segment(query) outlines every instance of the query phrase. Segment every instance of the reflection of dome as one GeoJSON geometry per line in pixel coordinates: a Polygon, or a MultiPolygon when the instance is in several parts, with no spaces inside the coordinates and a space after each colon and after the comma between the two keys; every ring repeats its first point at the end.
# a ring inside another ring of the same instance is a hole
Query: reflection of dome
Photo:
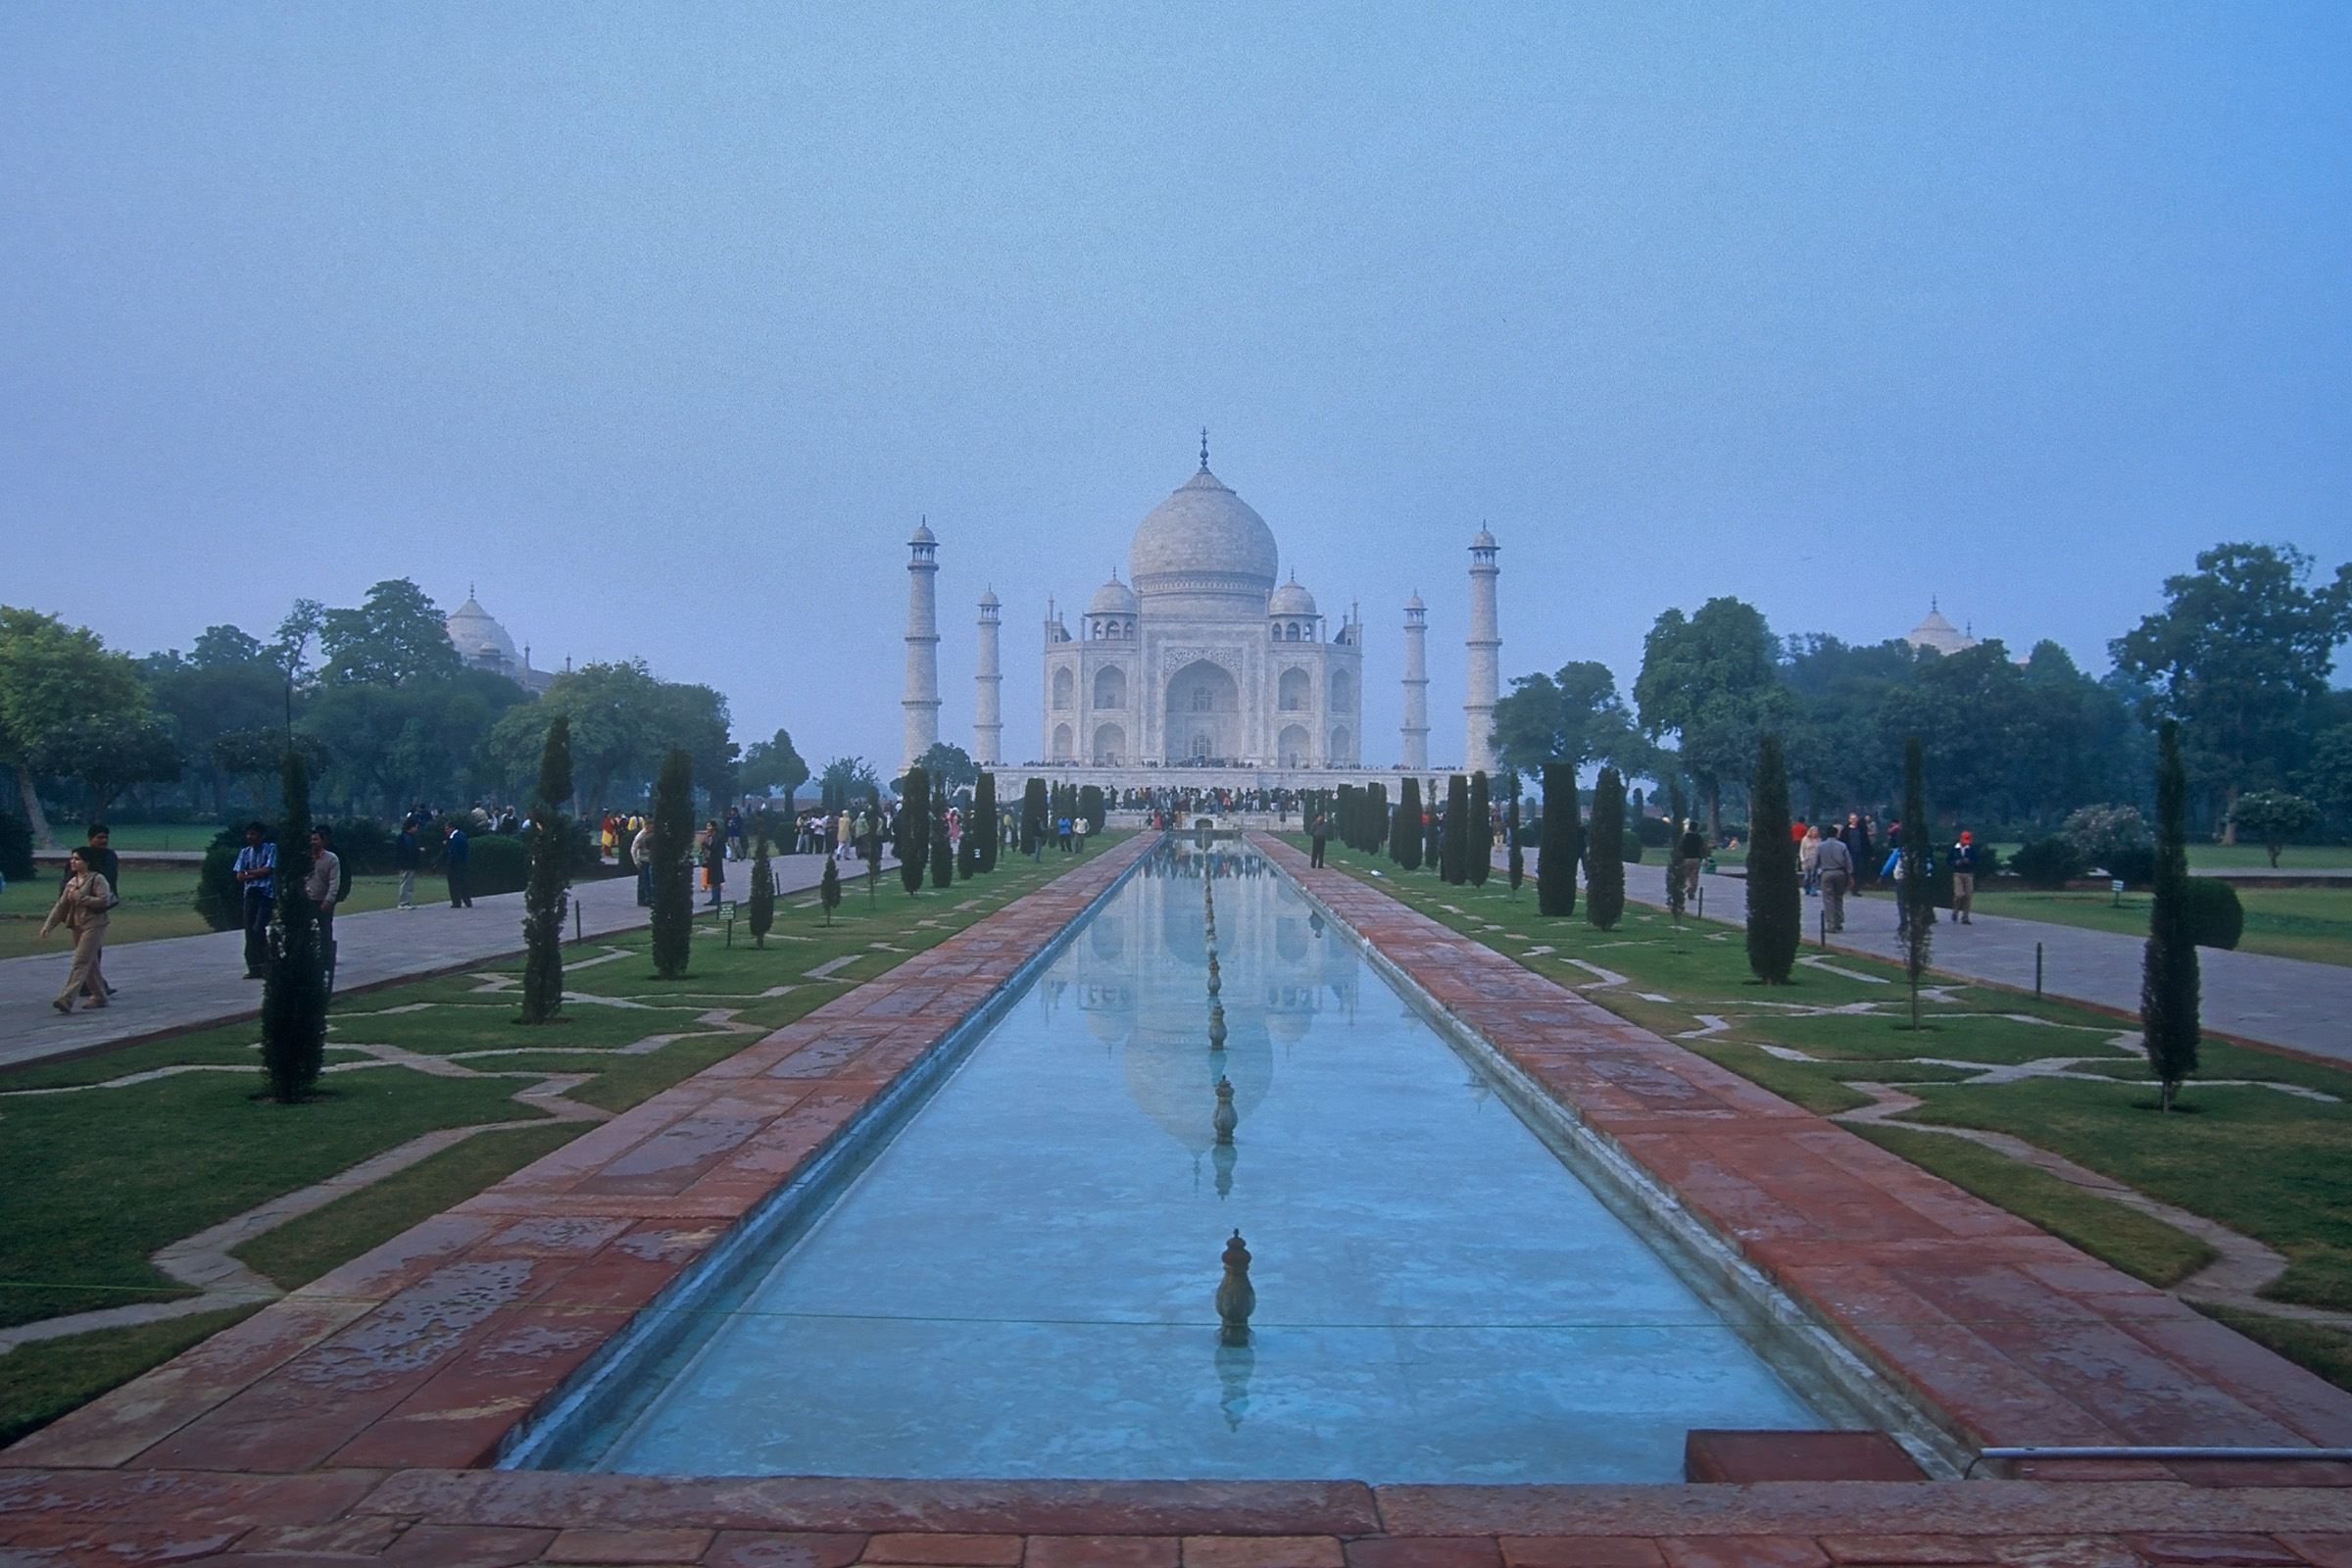
{"type": "Polygon", "coordinates": [[[1277,568],[1277,543],[1263,519],[1204,466],[1147,515],[1137,527],[1130,544],[1130,574],[1141,595],[1194,591],[1266,593],[1274,587],[1277,568]]]}
{"type": "Polygon", "coordinates": [[[1137,612],[1138,602],[1133,591],[1115,576],[1098,589],[1089,604],[1086,612],[1090,615],[1114,614],[1131,614],[1137,612]]]}
{"type": "Polygon", "coordinates": [[[1298,583],[1295,577],[1276,588],[1269,602],[1269,614],[1276,615],[1313,616],[1318,613],[1315,600],[1309,591],[1298,583]]]}

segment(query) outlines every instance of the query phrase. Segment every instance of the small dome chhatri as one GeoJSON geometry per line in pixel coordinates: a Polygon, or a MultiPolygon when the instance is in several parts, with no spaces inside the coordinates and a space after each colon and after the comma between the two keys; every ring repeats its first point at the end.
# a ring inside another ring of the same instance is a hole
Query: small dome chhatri
{"type": "Polygon", "coordinates": [[[1160,592],[1267,593],[1275,587],[1278,560],[1275,538],[1264,520],[1204,466],[1141,521],[1130,542],[1130,574],[1137,592],[1147,598],[1160,592]]]}
{"type": "Polygon", "coordinates": [[[1318,614],[1316,603],[1311,593],[1298,583],[1294,576],[1275,590],[1269,601],[1269,613],[1278,616],[1313,616],[1318,614]]]}
{"type": "Polygon", "coordinates": [[[1086,612],[1089,615],[1131,614],[1136,612],[1139,604],[1133,591],[1114,574],[1110,579],[1098,589],[1090,601],[1086,612]]]}

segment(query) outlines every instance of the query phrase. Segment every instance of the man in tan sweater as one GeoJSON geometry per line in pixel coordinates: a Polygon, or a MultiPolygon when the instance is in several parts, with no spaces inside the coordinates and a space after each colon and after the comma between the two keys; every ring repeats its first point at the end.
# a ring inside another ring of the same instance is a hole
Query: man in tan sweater
{"type": "Polygon", "coordinates": [[[74,999],[86,990],[89,1007],[106,1007],[106,988],[101,969],[102,946],[115,894],[96,866],[96,852],[84,847],[73,851],[70,871],[59,898],[39,930],[42,939],[61,924],[75,935],[74,958],[65,987],[52,1004],[62,1014],[74,1011],[74,999]]]}

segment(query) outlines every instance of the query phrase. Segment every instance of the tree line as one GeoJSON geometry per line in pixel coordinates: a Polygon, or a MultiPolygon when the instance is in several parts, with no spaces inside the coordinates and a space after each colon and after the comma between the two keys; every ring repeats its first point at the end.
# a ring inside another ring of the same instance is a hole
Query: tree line
{"type": "Polygon", "coordinates": [[[1660,613],[1646,637],[1630,708],[1607,665],[1591,661],[1515,678],[1494,710],[1494,744],[1504,766],[1535,777],[1548,763],[1614,765],[1628,775],[1689,782],[1715,838],[1724,836],[1726,808],[1746,814],[1759,737],[1781,736],[1794,808],[1811,819],[1887,806],[1900,796],[1905,740],[1918,736],[1939,817],[1964,817],[2011,837],[2040,838],[2081,808],[2116,802],[2153,812],[2157,727],[2178,724],[2188,822],[2223,837],[2287,838],[2328,821],[2352,831],[2352,693],[2329,685],[2334,650],[2352,635],[2352,564],[2317,581],[2312,559],[2291,547],[2228,542],[2198,555],[2194,570],[2165,580],[2165,606],[2108,644],[2110,669],[2094,678],[2047,639],[2020,660],[1997,638],[1947,656],[1901,640],[1854,646],[1823,633],[1777,637],[1757,609],[1732,596],[1660,613]]]}

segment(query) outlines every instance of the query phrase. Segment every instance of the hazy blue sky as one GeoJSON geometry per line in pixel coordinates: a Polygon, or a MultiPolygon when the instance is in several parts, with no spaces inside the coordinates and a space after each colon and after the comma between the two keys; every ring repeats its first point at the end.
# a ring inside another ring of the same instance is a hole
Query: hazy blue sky
{"type": "Polygon", "coordinates": [[[374,579],[409,574],[451,609],[469,583],[541,662],[629,657],[728,691],[745,741],[786,723],[813,761],[846,750],[897,760],[906,532],[923,513],[942,538],[944,735],[969,744],[972,603],[990,582],[1005,602],[1007,754],[1039,755],[1037,630],[1049,595],[1083,604],[1147,510],[1193,470],[1197,427],[1328,612],[1360,599],[1368,620],[1366,760],[1395,760],[1399,605],[1416,586],[1431,603],[1437,759],[1458,759],[1467,538],[1486,520],[1501,540],[1505,673],[1598,657],[1628,685],[1656,612],[1736,592],[1785,630],[1873,641],[1907,630],[1930,603],[2021,650],[2049,635],[2091,667],[2201,546],[2242,536],[2352,555],[2350,6],[1868,6],[1840,7],[854,8],[8,6],[0,18],[0,599],[61,612],[135,651],[188,643],[213,620],[267,631],[296,593],[352,604],[374,579]]]}

